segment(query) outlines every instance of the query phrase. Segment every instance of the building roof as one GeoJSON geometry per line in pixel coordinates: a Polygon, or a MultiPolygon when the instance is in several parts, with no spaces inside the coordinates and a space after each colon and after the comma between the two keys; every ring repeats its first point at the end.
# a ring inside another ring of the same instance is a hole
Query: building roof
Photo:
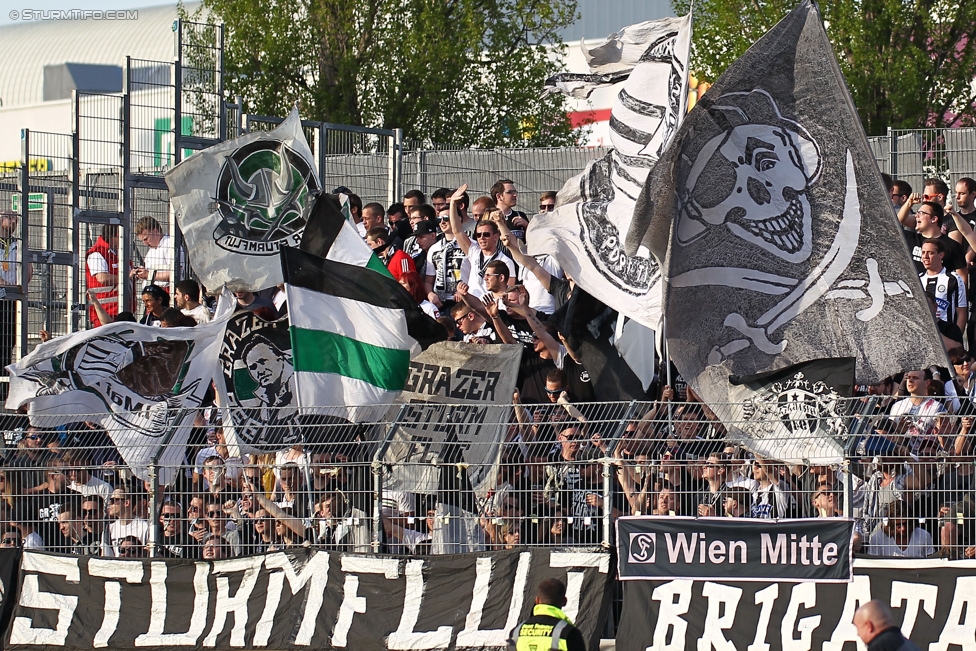
{"type": "MultiPolygon", "coordinates": [[[[174,2],[168,5],[137,9],[137,20],[48,20],[24,22],[0,27],[0,106],[9,107],[40,103],[43,99],[44,66],[68,63],[109,64],[125,67],[126,55],[141,59],[169,62],[176,60],[176,36],[172,27],[177,17],[177,6],[174,2]]],[[[190,15],[199,7],[199,2],[185,4],[190,15]]]]}

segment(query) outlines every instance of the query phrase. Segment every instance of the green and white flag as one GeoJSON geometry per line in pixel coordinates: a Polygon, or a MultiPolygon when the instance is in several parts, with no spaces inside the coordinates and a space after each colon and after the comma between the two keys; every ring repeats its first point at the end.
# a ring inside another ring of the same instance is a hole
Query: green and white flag
{"type": "Polygon", "coordinates": [[[391,278],[364,267],[332,261],[295,249],[282,249],[281,256],[289,308],[294,384],[300,410],[304,413],[324,413],[344,416],[350,420],[361,421],[381,416],[385,410],[378,406],[391,404],[404,388],[412,350],[418,352],[444,329],[431,319],[423,320],[416,315],[424,316],[408,293],[391,278]]]}
{"type": "Polygon", "coordinates": [[[187,245],[190,262],[206,289],[214,291],[225,285],[234,290],[259,290],[282,283],[278,252],[283,248],[299,246],[315,198],[321,191],[315,160],[304,136],[297,109],[276,128],[268,132],[254,132],[209,148],[188,158],[165,175],[175,215],[187,245]]]}

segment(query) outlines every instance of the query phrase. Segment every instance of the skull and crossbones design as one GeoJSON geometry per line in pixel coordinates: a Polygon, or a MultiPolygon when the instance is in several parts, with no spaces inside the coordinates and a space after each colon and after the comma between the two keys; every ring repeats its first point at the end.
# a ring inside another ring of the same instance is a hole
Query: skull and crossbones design
{"type": "Polygon", "coordinates": [[[687,178],[677,233],[679,244],[686,245],[699,238],[711,228],[724,226],[733,234],[789,262],[796,263],[806,261],[811,253],[811,214],[807,191],[818,179],[822,164],[819,147],[802,126],[781,116],[771,97],[763,91],[748,93],[731,93],[722,97],[711,111],[728,125],[726,130],[708,141],[699,152],[687,178]],[[756,123],[750,113],[760,112],[767,123],[756,123]],[[758,104],[757,110],[749,111],[749,104],[758,104]]]}
{"type": "Polygon", "coordinates": [[[801,124],[782,115],[774,99],[764,90],[723,94],[707,110],[720,129],[697,147],[678,195],[679,203],[674,233],[677,246],[686,247],[714,233],[726,240],[729,234],[748,244],[738,250],[742,266],[700,266],[669,277],[671,287],[724,286],[784,297],[759,316],[731,311],[723,325],[745,336],[713,347],[707,363],[717,365],[732,354],[753,346],[772,356],[784,352],[787,341],[771,342],[771,335],[821,299],[870,299],[871,305],[856,314],[864,322],[880,313],[886,295],[911,294],[904,283],[883,283],[875,259],[866,259],[867,281],[843,279],[860,241],[861,209],[852,154],[847,150],[843,212],[831,246],[811,269],[808,262],[813,252],[813,217],[809,195],[824,169],[820,146],[801,124]],[[844,292],[828,292],[833,287],[845,288],[844,292]]]}

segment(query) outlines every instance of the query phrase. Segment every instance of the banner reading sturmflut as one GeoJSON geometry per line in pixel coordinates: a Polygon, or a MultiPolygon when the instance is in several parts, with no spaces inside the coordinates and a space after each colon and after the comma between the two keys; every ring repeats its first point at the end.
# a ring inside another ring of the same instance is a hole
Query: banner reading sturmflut
{"type": "Polygon", "coordinates": [[[536,588],[543,579],[556,578],[568,585],[566,613],[582,631],[589,645],[598,644],[609,596],[610,555],[605,553],[563,553],[541,549],[464,555],[415,557],[370,556],[296,548],[285,552],[208,562],[173,560],[122,560],[23,552],[18,602],[6,635],[6,649],[198,649],[348,649],[358,651],[449,649],[504,649],[511,630],[531,613],[536,588]]]}
{"type": "Polygon", "coordinates": [[[621,580],[676,579],[761,580],[847,582],[852,581],[852,558],[853,520],[834,518],[773,520],[746,518],[698,518],[679,516],[627,516],[617,519],[617,528],[619,576],[621,580]]]}
{"type": "Polygon", "coordinates": [[[213,146],[186,159],[165,176],[176,218],[187,245],[191,265],[206,288],[214,292],[225,284],[233,290],[258,290],[272,287],[282,282],[278,253],[282,247],[298,247],[315,197],[320,189],[314,158],[304,136],[297,108],[272,132],[256,132],[213,146]]]}
{"type": "Polygon", "coordinates": [[[684,120],[675,139],[649,176],[628,239],[628,252],[647,246],[661,262],[667,283],[664,312],[675,327],[667,329],[669,350],[676,367],[697,393],[727,422],[732,417],[722,406],[730,401],[729,378],[759,375],[819,358],[856,358],[858,383],[870,384],[900,370],[946,363],[944,350],[869,146],[815,5],[805,0],[725,71],[684,120]]]}

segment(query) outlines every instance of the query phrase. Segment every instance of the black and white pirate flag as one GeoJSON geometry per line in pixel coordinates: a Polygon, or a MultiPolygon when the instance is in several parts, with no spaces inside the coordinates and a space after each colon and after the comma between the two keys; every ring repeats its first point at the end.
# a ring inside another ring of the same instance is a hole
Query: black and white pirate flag
{"type": "Polygon", "coordinates": [[[530,223],[527,240],[531,255],[547,254],[555,258],[565,272],[590,294],[599,297],[606,305],[652,329],[659,327],[661,311],[661,285],[658,264],[646,249],[626,255],[623,242],[633,220],[636,203],[649,172],[676,133],[686,112],[691,24],[690,15],[640,23],[610,35],[603,44],[583,51],[591,69],[588,74],[559,74],[546,81],[547,91],[561,90],[574,97],[586,96],[594,87],[624,81],[610,112],[610,138],[613,149],[604,157],[590,163],[580,175],[567,181],[558,196],[556,211],[535,216],[530,223]]]}
{"type": "Polygon", "coordinates": [[[945,354],[878,170],[815,5],[807,0],[798,6],[726,70],[685,119],[672,144],[648,177],[627,242],[629,252],[646,245],[663,265],[669,350],[678,369],[699,395],[720,412],[730,400],[729,377],[763,374],[815,359],[855,357],[858,383],[873,383],[899,370],[945,363],[945,354]]]}

